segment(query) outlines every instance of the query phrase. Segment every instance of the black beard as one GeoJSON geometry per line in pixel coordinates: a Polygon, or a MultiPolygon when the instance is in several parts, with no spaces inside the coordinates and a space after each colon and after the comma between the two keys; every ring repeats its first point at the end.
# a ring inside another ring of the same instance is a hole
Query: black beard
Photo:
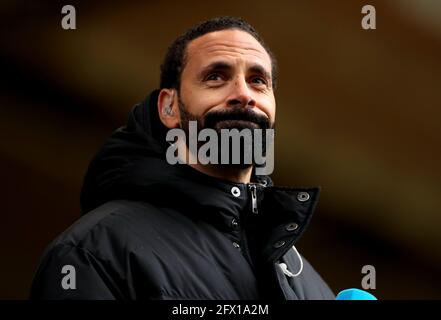
{"type": "MultiPolygon", "coordinates": [[[[187,136],[186,143],[189,148],[189,121],[197,121],[197,133],[206,128],[212,129],[216,131],[218,135],[218,165],[221,166],[235,167],[241,169],[249,168],[255,164],[254,157],[252,155],[251,163],[245,163],[245,153],[253,155],[252,149],[254,145],[254,129],[261,129],[262,139],[262,155],[266,156],[266,129],[274,129],[274,126],[266,116],[259,114],[246,107],[232,107],[227,109],[208,112],[203,118],[190,113],[178,95],[178,102],[181,119],[181,127],[187,136]],[[244,138],[240,140],[240,150],[239,163],[232,164],[232,144],[228,143],[228,156],[229,154],[228,164],[222,164],[221,159],[221,155],[227,151],[222,149],[221,140],[221,129],[237,129],[239,132],[244,129],[250,129],[252,138],[251,144],[245,144],[244,138]]],[[[206,142],[202,141],[198,141],[198,150],[206,142]]]]}

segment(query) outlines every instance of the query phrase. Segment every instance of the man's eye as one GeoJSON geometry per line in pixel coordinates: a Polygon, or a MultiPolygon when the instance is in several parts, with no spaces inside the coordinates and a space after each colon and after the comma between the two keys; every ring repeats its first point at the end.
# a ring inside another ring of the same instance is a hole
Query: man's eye
{"type": "Polygon", "coordinates": [[[215,73],[213,74],[211,74],[206,77],[206,81],[213,81],[220,80],[221,78],[221,76],[219,74],[215,73]]]}
{"type": "Polygon", "coordinates": [[[253,83],[266,85],[267,83],[265,79],[261,77],[254,77],[254,79],[253,77],[251,81],[253,82],[253,83]]]}

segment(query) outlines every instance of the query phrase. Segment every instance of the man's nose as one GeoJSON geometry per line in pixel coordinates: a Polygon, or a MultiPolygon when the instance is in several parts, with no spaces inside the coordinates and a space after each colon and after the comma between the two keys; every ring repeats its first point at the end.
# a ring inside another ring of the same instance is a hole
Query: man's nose
{"type": "Polygon", "coordinates": [[[246,81],[243,77],[239,77],[234,81],[232,90],[231,95],[228,100],[228,107],[240,107],[255,106],[255,101],[252,95],[252,92],[248,85],[246,81]]]}

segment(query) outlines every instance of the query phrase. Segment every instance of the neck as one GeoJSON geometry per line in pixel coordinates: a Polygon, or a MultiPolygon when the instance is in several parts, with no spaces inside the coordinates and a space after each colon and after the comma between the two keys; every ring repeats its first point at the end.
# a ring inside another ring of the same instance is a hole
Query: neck
{"type": "Polygon", "coordinates": [[[225,166],[213,165],[202,165],[198,163],[196,164],[188,164],[193,168],[203,173],[213,177],[233,182],[238,183],[249,183],[251,179],[252,171],[252,166],[245,168],[237,168],[225,166]]]}
{"type": "Polygon", "coordinates": [[[183,155],[178,152],[178,154],[182,161],[198,171],[213,177],[237,183],[250,183],[252,172],[253,167],[251,166],[244,168],[236,167],[232,166],[208,164],[206,165],[200,164],[196,156],[191,153],[183,140],[179,138],[177,142],[176,142],[178,149],[183,148],[185,151],[183,155]]]}

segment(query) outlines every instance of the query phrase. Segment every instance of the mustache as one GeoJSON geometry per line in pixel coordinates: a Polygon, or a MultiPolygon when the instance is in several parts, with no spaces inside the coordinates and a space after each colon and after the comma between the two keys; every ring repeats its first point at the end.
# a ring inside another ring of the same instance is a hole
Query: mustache
{"type": "Polygon", "coordinates": [[[256,113],[249,108],[233,108],[221,110],[212,111],[206,114],[204,118],[204,128],[215,128],[215,126],[218,122],[232,120],[239,120],[252,122],[262,129],[267,129],[271,128],[271,124],[269,118],[261,114],[256,113]]]}

